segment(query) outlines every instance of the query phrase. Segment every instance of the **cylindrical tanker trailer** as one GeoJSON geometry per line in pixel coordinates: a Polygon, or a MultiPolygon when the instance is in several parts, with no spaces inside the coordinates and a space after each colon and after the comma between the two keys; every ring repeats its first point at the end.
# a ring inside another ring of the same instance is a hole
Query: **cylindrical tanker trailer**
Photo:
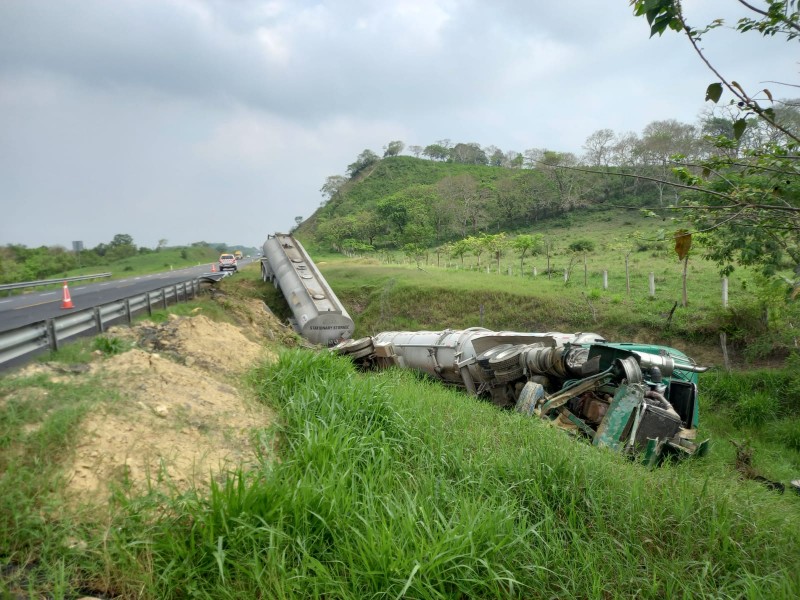
{"type": "Polygon", "coordinates": [[[300,335],[312,342],[326,346],[331,346],[351,337],[354,329],[353,321],[301,244],[292,235],[276,233],[268,238],[263,245],[263,257],[261,261],[262,279],[273,283],[283,294],[293,314],[293,325],[300,335]]]}

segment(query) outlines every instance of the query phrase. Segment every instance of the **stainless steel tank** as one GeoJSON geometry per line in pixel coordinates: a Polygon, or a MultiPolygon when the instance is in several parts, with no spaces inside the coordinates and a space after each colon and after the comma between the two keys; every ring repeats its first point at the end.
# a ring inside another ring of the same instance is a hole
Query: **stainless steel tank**
{"type": "Polygon", "coordinates": [[[294,316],[294,325],[299,334],[314,343],[330,346],[352,336],[355,324],[301,244],[292,235],[276,233],[268,238],[263,245],[262,279],[273,283],[283,294],[294,316]]]}

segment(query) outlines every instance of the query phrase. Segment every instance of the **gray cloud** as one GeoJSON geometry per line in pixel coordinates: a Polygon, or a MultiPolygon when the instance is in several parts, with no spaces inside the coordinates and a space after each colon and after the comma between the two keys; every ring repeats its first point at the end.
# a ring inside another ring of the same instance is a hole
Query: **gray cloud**
{"type": "MultiPolygon", "coordinates": [[[[53,244],[82,239],[91,246],[124,231],[145,246],[165,237],[175,244],[201,240],[256,244],[272,232],[288,228],[296,215],[309,216],[320,202],[319,189],[327,175],[342,173],[364,147],[377,151],[392,138],[423,145],[444,138],[518,150],[539,146],[579,152],[584,139],[598,128],[640,131],[649,121],[671,118],[692,122],[703,107],[702,94],[712,77],[679,34],[649,40],[645,21],[632,17],[627,3],[422,0],[312,2],[196,0],[10,0],[0,4],[0,199],[14,217],[0,223],[0,243],[53,244]]],[[[748,87],[768,79],[796,80],[795,45],[717,30],[707,37],[708,52],[718,65],[748,87]]],[[[700,20],[720,16],[705,1],[686,0],[686,11],[700,20]]]]}

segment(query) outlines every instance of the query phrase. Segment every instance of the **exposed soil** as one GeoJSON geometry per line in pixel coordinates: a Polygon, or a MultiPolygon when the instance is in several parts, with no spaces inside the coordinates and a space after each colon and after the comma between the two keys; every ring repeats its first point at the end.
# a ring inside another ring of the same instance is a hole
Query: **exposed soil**
{"type": "Polygon", "coordinates": [[[252,400],[241,380],[241,374],[258,361],[276,359],[271,339],[285,344],[295,336],[258,301],[237,299],[236,317],[241,326],[213,321],[200,314],[189,317],[173,316],[164,323],[143,322],[132,327],[111,328],[106,335],[124,340],[133,349],[106,358],[96,351],[93,362],[76,368],[54,363],[30,365],[18,373],[27,376],[45,372],[52,381],[67,381],[79,377],[92,377],[106,397],[82,421],[73,458],[66,463],[67,497],[80,503],[104,503],[115,488],[143,491],[149,487],[181,491],[207,488],[212,477],[222,477],[226,471],[271,457],[271,437],[265,431],[275,418],[272,410],[252,400]]]}

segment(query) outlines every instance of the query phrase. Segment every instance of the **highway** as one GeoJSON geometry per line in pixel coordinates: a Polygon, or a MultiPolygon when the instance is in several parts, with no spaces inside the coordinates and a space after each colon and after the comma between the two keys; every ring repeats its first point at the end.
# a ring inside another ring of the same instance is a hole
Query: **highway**
{"type": "MultiPolygon", "coordinates": [[[[93,307],[149,291],[191,280],[199,276],[210,273],[211,263],[198,266],[148,275],[134,276],[122,279],[108,280],[96,283],[75,282],[75,287],[70,286],[69,290],[74,309],[61,309],[63,288],[40,292],[34,292],[0,298],[0,333],[40,321],[93,307]]],[[[250,263],[254,259],[245,259],[238,262],[240,267],[250,263]]]]}

